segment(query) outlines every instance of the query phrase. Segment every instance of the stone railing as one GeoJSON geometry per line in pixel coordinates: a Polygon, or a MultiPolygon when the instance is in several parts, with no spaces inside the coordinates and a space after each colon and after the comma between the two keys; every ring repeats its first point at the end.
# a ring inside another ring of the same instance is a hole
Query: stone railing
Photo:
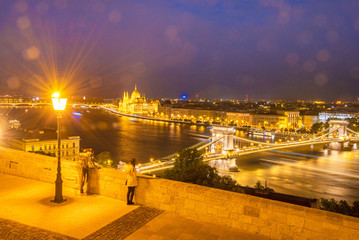
{"type": "MultiPolygon", "coordinates": [[[[57,169],[57,158],[34,153],[30,153],[22,151],[6,148],[0,147],[0,173],[18,176],[37,180],[45,182],[54,183],[56,179],[57,169]]],[[[79,189],[80,171],[76,166],[76,162],[64,160],[61,160],[61,166],[62,178],[64,186],[72,188],[79,189]]]]}
{"type": "MultiPolygon", "coordinates": [[[[266,199],[243,194],[163,179],[143,176],[139,176],[139,185],[136,189],[135,196],[135,202],[175,213],[190,218],[235,228],[240,230],[265,236],[275,239],[358,239],[359,233],[359,219],[343,215],[266,199]]],[[[0,172],[20,176],[31,178],[47,182],[53,182],[56,174],[56,159],[49,157],[8,149],[0,148],[0,172]]],[[[102,168],[90,170],[89,191],[91,192],[125,201],[127,189],[125,185],[125,175],[122,171],[111,169],[102,168]]],[[[73,162],[63,162],[63,176],[65,186],[78,189],[78,177],[79,172],[73,162]]]]}

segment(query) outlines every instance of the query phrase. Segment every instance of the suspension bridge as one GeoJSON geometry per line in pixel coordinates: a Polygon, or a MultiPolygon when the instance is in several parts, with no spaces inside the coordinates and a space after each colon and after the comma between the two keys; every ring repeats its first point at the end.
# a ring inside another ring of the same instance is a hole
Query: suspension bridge
{"type": "MultiPolygon", "coordinates": [[[[356,132],[347,127],[348,123],[347,121],[339,120],[329,120],[329,127],[316,134],[310,136],[306,135],[299,135],[283,141],[280,139],[277,141],[272,141],[268,140],[264,141],[259,141],[243,137],[235,136],[236,129],[233,127],[218,125],[212,125],[212,135],[203,141],[188,148],[195,148],[202,152],[203,161],[214,167],[230,170],[236,170],[236,159],[243,155],[266,151],[275,150],[285,148],[291,148],[309,145],[324,144],[328,144],[329,148],[336,149],[338,150],[348,148],[350,143],[356,144],[359,139],[359,133],[356,132]]],[[[173,167],[175,161],[176,153],[166,157],[143,164],[140,167],[141,173],[151,173],[173,167]]]]}

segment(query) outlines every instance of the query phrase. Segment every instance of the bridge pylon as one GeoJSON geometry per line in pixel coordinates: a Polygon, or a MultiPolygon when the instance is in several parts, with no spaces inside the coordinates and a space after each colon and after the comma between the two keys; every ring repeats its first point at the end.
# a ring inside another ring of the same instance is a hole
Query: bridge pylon
{"type": "Polygon", "coordinates": [[[334,119],[336,120],[329,120],[329,129],[330,135],[328,135],[332,137],[334,136],[334,132],[336,132],[338,133],[337,137],[341,138],[345,138],[348,137],[347,124],[348,126],[349,122],[345,120],[338,120],[334,119]]]}
{"type": "Polygon", "coordinates": [[[222,153],[226,152],[230,152],[234,151],[234,139],[235,129],[232,127],[225,126],[219,125],[214,125],[211,130],[213,142],[216,142],[218,139],[223,138],[221,141],[219,141],[211,146],[211,153],[215,153],[217,145],[222,143],[222,153]]]}

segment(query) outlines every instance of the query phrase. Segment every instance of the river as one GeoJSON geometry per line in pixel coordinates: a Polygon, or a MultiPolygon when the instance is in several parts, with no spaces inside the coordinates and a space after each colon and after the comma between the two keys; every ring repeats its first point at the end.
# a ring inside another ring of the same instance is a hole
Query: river
{"type": "MultiPolygon", "coordinates": [[[[292,149],[283,149],[279,151],[256,153],[240,157],[237,162],[240,172],[236,173],[228,173],[243,186],[253,186],[259,179],[263,185],[266,180],[268,186],[279,192],[301,196],[319,198],[323,197],[347,200],[350,204],[355,200],[359,200],[359,151],[342,152],[336,151],[322,151],[321,146],[307,147],[292,149]]],[[[109,151],[116,161],[127,161],[134,156],[140,163],[148,162],[150,158],[159,158],[167,156],[183,148],[189,147],[203,140],[192,133],[197,132],[209,134],[210,130],[203,126],[169,123],[125,117],[121,117],[117,115],[97,109],[74,109],[70,107],[66,110],[63,119],[63,126],[66,134],[70,136],[81,136],[81,148],[93,148],[96,154],[105,151],[109,151]],[[80,112],[81,116],[74,115],[73,112],[80,112]]],[[[0,116],[3,121],[13,119],[19,120],[24,128],[56,128],[56,115],[50,106],[40,108],[0,108],[0,116]]]]}

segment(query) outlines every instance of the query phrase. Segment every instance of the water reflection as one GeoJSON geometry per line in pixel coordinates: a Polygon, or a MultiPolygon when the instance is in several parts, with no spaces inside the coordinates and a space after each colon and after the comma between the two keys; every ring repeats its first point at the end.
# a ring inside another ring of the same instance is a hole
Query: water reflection
{"type": "MultiPolygon", "coordinates": [[[[63,128],[66,135],[77,135],[81,137],[81,148],[93,148],[96,154],[105,151],[110,151],[116,161],[126,161],[133,157],[137,159],[139,163],[147,162],[151,157],[156,159],[170,155],[182,148],[189,147],[203,140],[197,136],[191,135],[189,130],[193,130],[205,133],[209,133],[208,128],[201,126],[201,127],[164,122],[123,117],[99,110],[93,109],[89,110],[83,109],[73,109],[69,106],[64,113],[63,122],[63,128]],[[81,117],[73,117],[72,111],[81,112],[81,117]]],[[[12,108],[0,109],[0,112],[10,119],[18,119],[21,123],[23,128],[31,129],[36,128],[56,128],[56,115],[51,107],[43,107],[41,108],[12,108]]]]}
{"type": "Polygon", "coordinates": [[[326,157],[320,150],[320,146],[315,146],[312,150],[310,146],[296,149],[296,151],[303,154],[301,157],[287,153],[293,153],[294,149],[289,149],[279,152],[264,152],[249,156],[243,156],[237,161],[240,171],[239,173],[230,173],[231,176],[243,185],[253,186],[259,179],[263,184],[266,179],[269,186],[279,192],[303,196],[320,198],[323,197],[328,198],[343,199],[351,202],[359,199],[359,164],[358,166],[359,155],[358,151],[345,152],[333,151],[328,151],[326,157]]]}

